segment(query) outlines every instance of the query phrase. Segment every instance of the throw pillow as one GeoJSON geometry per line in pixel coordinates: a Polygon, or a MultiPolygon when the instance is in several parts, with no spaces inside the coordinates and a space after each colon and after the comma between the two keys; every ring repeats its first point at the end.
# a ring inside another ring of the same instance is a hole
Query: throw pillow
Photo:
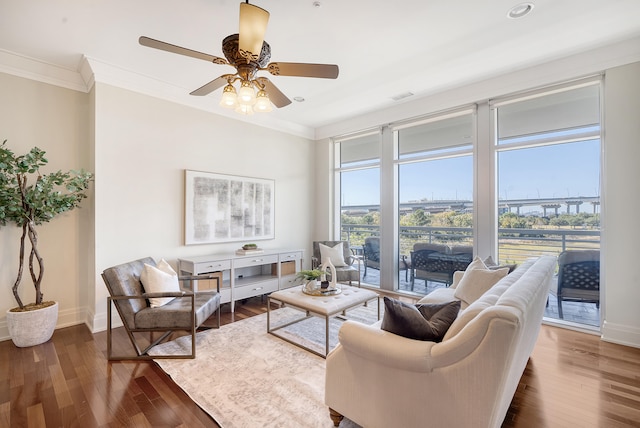
{"type": "Polygon", "coordinates": [[[460,308],[460,301],[454,301],[441,304],[421,304],[413,305],[394,299],[384,297],[385,311],[380,329],[408,338],[418,340],[440,342],[450,326],[456,318],[460,308]]]}
{"type": "MultiPolygon", "coordinates": [[[[177,274],[163,258],[156,267],[146,264],[144,265],[140,279],[146,293],[173,292],[180,292],[180,288],[177,274]]],[[[150,306],[153,308],[162,306],[172,301],[174,297],[167,297],[165,298],[149,298],[150,306]]]]}
{"type": "Polygon", "coordinates": [[[483,261],[477,256],[473,262],[469,265],[455,290],[454,297],[463,301],[468,305],[474,302],[501,279],[508,274],[509,270],[508,268],[492,270],[487,268],[483,261]]]}
{"type": "Polygon", "coordinates": [[[319,243],[320,252],[321,258],[321,264],[325,262],[326,258],[330,258],[332,263],[336,267],[342,267],[347,266],[344,259],[343,246],[344,244],[341,242],[332,247],[319,243]]]}

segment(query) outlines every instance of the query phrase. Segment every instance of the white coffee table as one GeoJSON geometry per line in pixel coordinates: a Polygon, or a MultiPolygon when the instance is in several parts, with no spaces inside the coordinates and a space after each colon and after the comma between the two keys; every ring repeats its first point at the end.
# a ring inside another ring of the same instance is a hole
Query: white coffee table
{"type": "Polygon", "coordinates": [[[380,307],[379,294],[373,291],[357,287],[353,287],[345,285],[341,285],[342,291],[340,294],[325,296],[314,296],[303,293],[302,286],[299,286],[274,292],[268,296],[267,307],[267,332],[324,358],[329,352],[329,318],[354,307],[364,304],[374,299],[377,299],[378,307],[378,321],[380,318],[380,307]],[[285,327],[309,318],[314,315],[325,318],[325,334],[326,338],[324,354],[317,351],[277,333],[277,331],[285,327]],[[283,324],[275,327],[271,327],[270,305],[272,301],[277,301],[301,310],[305,312],[306,316],[283,324]]]}

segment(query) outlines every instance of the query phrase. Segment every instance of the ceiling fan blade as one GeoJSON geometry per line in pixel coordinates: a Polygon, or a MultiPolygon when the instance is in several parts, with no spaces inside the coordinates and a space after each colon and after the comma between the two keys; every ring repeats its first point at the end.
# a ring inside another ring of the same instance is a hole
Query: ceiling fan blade
{"type": "Polygon", "coordinates": [[[270,100],[276,107],[280,108],[291,104],[291,100],[283,93],[268,79],[264,77],[260,77],[256,79],[264,88],[267,93],[270,100]]]}
{"type": "Polygon", "coordinates": [[[201,96],[207,95],[212,92],[223,86],[228,82],[228,78],[234,75],[223,75],[211,81],[199,88],[191,92],[190,95],[201,96]]]}
{"type": "Polygon", "coordinates": [[[290,63],[288,62],[276,62],[268,64],[266,70],[273,75],[292,76],[323,78],[336,79],[339,73],[339,69],[337,65],[329,64],[290,63]]]}
{"type": "Polygon", "coordinates": [[[157,40],[142,35],[139,39],[139,43],[144,46],[166,51],[207,61],[217,64],[224,65],[229,64],[225,59],[182,47],[157,40]]]}
{"type": "Polygon", "coordinates": [[[260,55],[269,18],[269,12],[259,7],[246,3],[240,3],[239,34],[239,50],[242,56],[248,60],[252,60],[256,61],[260,55]]]}

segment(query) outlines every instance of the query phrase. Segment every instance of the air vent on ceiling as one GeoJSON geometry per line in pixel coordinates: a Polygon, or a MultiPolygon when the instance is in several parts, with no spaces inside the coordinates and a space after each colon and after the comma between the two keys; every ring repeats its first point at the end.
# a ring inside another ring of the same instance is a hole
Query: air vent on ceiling
{"type": "Polygon", "coordinates": [[[398,101],[403,99],[414,95],[413,93],[409,92],[405,92],[391,97],[394,101],[398,101]]]}

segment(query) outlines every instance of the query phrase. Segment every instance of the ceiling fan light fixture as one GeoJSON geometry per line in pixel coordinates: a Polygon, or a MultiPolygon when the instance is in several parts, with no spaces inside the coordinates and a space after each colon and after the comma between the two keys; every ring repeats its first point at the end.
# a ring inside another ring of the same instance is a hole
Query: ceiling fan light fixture
{"type": "Polygon", "coordinates": [[[252,106],[255,102],[256,96],[253,86],[252,82],[248,80],[241,80],[241,86],[238,92],[238,102],[242,105],[252,106]]]}
{"type": "Polygon", "coordinates": [[[235,110],[237,113],[245,115],[253,115],[254,111],[251,105],[248,105],[238,104],[235,110]]]}
{"type": "Polygon", "coordinates": [[[261,52],[265,34],[269,18],[269,12],[259,7],[247,3],[240,3],[239,38],[239,49],[241,53],[248,61],[253,60],[257,60],[261,52]]]}
{"type": "Polygon", "coordinates": [[[253,107],[255,111],[260,112],[269,112],[273,110],[272,105],[267,93],[267,92],[261,89],[257,93],[255,105],[253,107]]]}
{"type": "Polygon", "coordinates": [[[224,88],[220,103],[221,106],[227,108],[235,108],[238,104],[238,99],[237,94],[235,89],[232,84],[227,84],[224,88]]]}

